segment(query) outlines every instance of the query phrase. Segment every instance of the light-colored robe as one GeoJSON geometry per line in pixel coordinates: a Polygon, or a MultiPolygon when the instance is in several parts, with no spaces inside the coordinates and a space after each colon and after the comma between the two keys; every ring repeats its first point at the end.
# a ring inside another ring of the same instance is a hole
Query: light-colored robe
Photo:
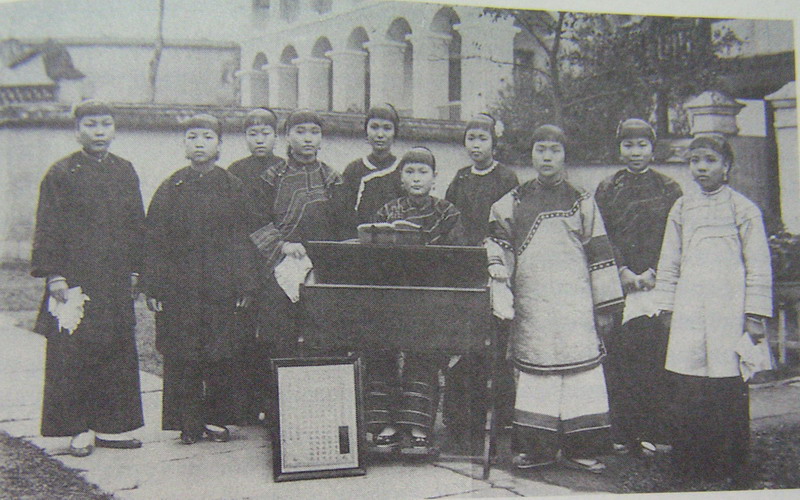
{"type": "Polygon", "coordinates": [[[485,241],[490,263],[503,263],[512,275],[515,314],[510,345],[510,355],[515,366],[524,372],[538,374],[562,374],[595,368],[605,356],[605,350],[595,328],[594,315],[596,310],[611,310],[621,307],[623,296],[613,255],[598,208],[590,194],[563,181],[555,186],[548,186],[534,179],[512,190],[493,205],[490,215],[490,237],[485,241]]]}
{"type": "Polygon", "coordinates": [[[739,375],[738,358],[733,348],[743,333],[745,313],[772,317],[772,287],[770,253],[760,210],[751,201],[726,185],[713,193],[696,193],[682,197],[674,205],[669,216],[657,272],[656,300],[660,309],[673,311],[666,363],[667,370],[686,375],[713,377],[731,377],[739,375]]]}

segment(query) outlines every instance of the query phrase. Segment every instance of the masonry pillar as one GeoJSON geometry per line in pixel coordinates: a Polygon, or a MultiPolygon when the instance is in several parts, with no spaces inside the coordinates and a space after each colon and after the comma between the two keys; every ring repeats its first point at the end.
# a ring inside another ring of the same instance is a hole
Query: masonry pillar
{"type": "Polygon", "coordinates": [[[735,118],[744,106],[728,96],[718,91],[706,91],[685,103],[684,107],[689,115],[691,134],[695,136],[710,133],[718,133],[728,136],[736,136],[739,131],[735,118]]]}
{"type": "Polygon", "coordinates": [[[766,99],[774,111],[774,124],[778,155],[781,213],[782,221],[787,231],[795,234],[800,233],[800,160],[798,156],[796,102],[796,83],[794,81],[788,83],[776,92],[767,96],[766,99]]]}
{"type": "Polygon", "coordinates": [[[370,41],[364,44],[369,51],[370,77],[370,103],[391,103],[399,110],[407,110],[411,108],[411,103],[409,97],[410,92],[405,87],[405,62],[404,57],[406,49],[405,43],[388,40],[370,41]]]}
{"type": "Polygon", "coordinates": [[[269,83],[268,72],[261,70],[242,70],[237,73],[240,79],[240,87],[241,105],[245,107],[269,106],[269,83]]]}
{"type": "Polygon", "coordinates": [[[311,57],[295,59],[293,62],[298,68],[298,107],[316,110],[325,111],[330,110],[330,71],[331,61],[325,58],[311,57]]]}
{"type": "Polygon", "coordinates": [[[461,36],[461,78],[462,82],[461,99],[461,115],[463,119],[488,110],[496,104],[500,91],[513,84],[514,37],[521,30],[514,26],[512,21],[508,19],[491,20],[482,18],[454,26],[461,36]]]}
{"type": "Polygon", "coordinates": [[[333,67],[332,74],[333,78],[332,105],[333,111],[344,112],[364,112],[365,102],[366,66],[367,52],[354,50],[330,51],[326,55],[331,59],[333,67]]]}
{"type": "Polygon", "coordinates": [[[449,46],[452,36],[434,32],[428,32],[419,34],[413,34],[408,37],[413,46],[413,90],[412,101],[413,116],[419,118],[440,118],[440,108],[444,117],[448,116],[446,108],[449,103],[448,93],[449,85],[449,46]]]}
{"type": "Polygon", "coordinates": [[[714,133],[721,134],[727,137],[734,154],[734,162],[729,181],[731,187],[744,195],[756,204],[765,215],[769,215],[771,195],[770,185],[769,162],[765,154],[759,153],[764,151],[763,144],[754,144],[752,137],[740,137],[736,117],[744,106],[725,94],[717,91],[707,91],[683,104],[689,115],[691,133],[693,137],[714,133]]]}
{"type": "Polygon", "coordinates": [[[291,64],[271,64],[267,66],[269,107],[276,108],[293,109],[297,107],[298,94],[297,96],[298,67],[291,64]]]}

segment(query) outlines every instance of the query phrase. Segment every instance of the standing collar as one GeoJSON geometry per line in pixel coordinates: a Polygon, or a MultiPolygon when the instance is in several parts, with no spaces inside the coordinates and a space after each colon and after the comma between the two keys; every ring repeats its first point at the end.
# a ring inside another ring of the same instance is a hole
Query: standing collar
{"type": "Polygon", "coordinates": [[[722,186],[715,190],[711,192],[707,192],[701,189],[700,190],[701,193],[705,196],[706,196],[710,197],[718,194],[725,190],[726,186],[728,185],[724,184],[722,186]]]}
{"type": "Polygon", "coordinates": [[[650,165],[647,165],[644,169],[638,172],[632,170],[628,167],[626,165],[625,169],[626,171],[635,176],[642,175],[648,173],[650,170],[650,165]]]}
{"type": "Polygon", "coordinates": [[[371,154],[370,154],[362,158],[362,160],[365,166],[371,171],[382,170],[395,167],[398,163],[398,159],[394,155],[390,154],[386,157],[380,160],[371,154]]]}
{"type": "Polygon", "coordinates": [[[106,151],[100,156],[92,154],[88,152],[83,148],[80,153],[86,158],[90,159],[96,163],[101,164],[105,162],[109,158],[110,152],[106,151]]]}
{"type": "Polygon", "coordinates": [[[471,168],[471,173],[475,175],[482,176],[488,175],[490,173],[496,168],[498,162],[494,159],[491,164],[488,168],[482,170],[475,168],[477,167],[473,164],[471,168]]]}

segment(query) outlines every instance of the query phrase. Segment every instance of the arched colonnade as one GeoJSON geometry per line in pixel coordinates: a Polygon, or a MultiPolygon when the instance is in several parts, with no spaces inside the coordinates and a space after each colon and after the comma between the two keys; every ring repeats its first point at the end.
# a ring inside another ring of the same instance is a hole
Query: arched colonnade
{"type": "Polygon", "coordinates": [[[390,8],[368,12],[356,10],[330,21],[291,26],[277,32],[265,34],[261,39],[243,48],[244,65],[253,68],[242,73],[242,106],[297,107],[336,112],[363,112],[372,103],[390,102],[406,117],[459,120],[468,113],[480,111],[511,76],[511,65],[497,62],[513,60],[513,38],[517,30],[511,24],[481,16],[481,9],[470,7],[445,7],[432,5],[403,12],[390,8]]]}

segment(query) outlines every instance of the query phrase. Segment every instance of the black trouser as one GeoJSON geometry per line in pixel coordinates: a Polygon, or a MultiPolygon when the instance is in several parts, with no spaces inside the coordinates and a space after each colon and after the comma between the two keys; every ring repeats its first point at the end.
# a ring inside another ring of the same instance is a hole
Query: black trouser
{"type": "Polygon", "coordinates": [[[667,412],[670,399],[669,386],[666,382],[667,373],[664,367],[666,352],[666,335],[658,318],[644,316],[632,319],[623,325],[617,324],[610,337],[604,340],[608,351],[604,367],[608,389],[612,428],[612,434],[615,441],[637,447],[640,440],[666,444],[670,441],[667,432],[667,412]]]}
{"type": "Polygon", "coordinates": [[[671,381],[674,385],[675,397],[671,410],[673,425],[673,460],[676,467],[681,473],[702,475],[713,478],[725,476],[740,480],[746,478],[748,471],[749,446],[749,397],[747,384],[738,376],[721,378],[700,377],[669,373],[671,381]]]}
{"type": "MultiPolygon", "coordinates": [[[[447,373],[444,393],[443,414],[444,424],[453,432],[462,432],[479,433],[483,428],[490,400],[487,384],[490,368],[489,353],[470,353],[462,357],[447,373]]],[[[512,365],[506,360],[506,353],[508,337],[508,323],[496,320],[497,332],[497,343],[495,357],[494,378],[495,405],[497,412],[497,420],[500,426],[510,425],[513,419],[515,388],[512,365]]]]}
{"type": "Polygon", "coordinates": [[[202,432],[205,424],[223,425],[236,424],[241,411],[242,393],[239,386],[240,380],[236,360],[224,360],[212,362],[179,359],[164,355],[164,381],[162,426],[163,430],[182,430],[198,434],[202,432]]]}
{"type": "Polygon", "coordinates": [[[514,453],[525,453],[529,455],[537,462],[548,462],[556,460],[558,451],[562,450],[565,456],[571,458],[589,458],[606,454],[610,446],[609,428],[587,429],[579,432],[565,433],[560,429],[542,429],[523,426],[515,424],[513,428],[511,448],[514,453]]]}

